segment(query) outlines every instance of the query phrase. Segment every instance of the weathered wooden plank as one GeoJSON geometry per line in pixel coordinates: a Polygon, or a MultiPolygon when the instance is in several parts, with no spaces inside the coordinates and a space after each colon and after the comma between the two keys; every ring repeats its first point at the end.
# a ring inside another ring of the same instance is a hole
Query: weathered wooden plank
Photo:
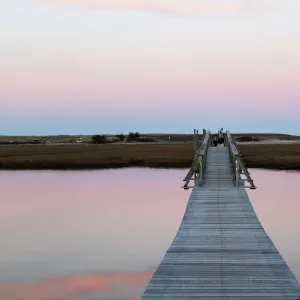
{"type": "Polygon", "coordinates": [[[239,187],[234,186],[232,171],[228,148],[208,148],[207,163],[202,186],[193,189],[180,227],[172,243],[150,282],[143,296],[143,300],[162,299],[168,300],[179,299],[236,300],[240,299],[255,300],[300,300],[300,286],[295,277],[264,230],[254,211],[242,182],[239,187]]]}

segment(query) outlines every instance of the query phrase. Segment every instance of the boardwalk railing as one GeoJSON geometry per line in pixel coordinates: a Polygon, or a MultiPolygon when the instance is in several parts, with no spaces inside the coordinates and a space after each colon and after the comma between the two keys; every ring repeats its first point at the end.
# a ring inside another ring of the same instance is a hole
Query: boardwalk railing
{"type": "Polygon", "coordinates": [[[256,187],[244,163],[236,146],[236,144],[234,140],[229,131],[227,131],[226,134],[226,143],[228,147],[233,170],[234,177],[235,183],[236,181],[236,186],[239,186],[240,181],[242,180],[240,174],[244,174],[246,176],[246,180],[248,181],[250,185],[250,189],[256,189],[256,187]]]}
{"type": "Polygon", "coordinates": [[[205,170],[206,163],[207,153],[211,138],[211,134],[210,131],[207,131],[202,143],[199,148],[194,157],[193,163],[191,168],[184,179],[185,183],[183,187],[185,189],[189,189],[189,183],[191,180],[195,180],[195,184],[200,185],[201,185],[203,178],[203,174],[205,170]],[[195,176],[194,178],[192,177],[195,176]]]}

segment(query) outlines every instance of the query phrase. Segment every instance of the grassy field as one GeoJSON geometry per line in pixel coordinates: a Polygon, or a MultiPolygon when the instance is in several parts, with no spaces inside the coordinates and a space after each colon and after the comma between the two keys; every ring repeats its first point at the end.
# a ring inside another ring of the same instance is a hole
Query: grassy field
{"type": "Polygon", "coordinates": [[[258,168],[281,169],[289,169],[300,170],[300,143],[290,144],[263,144],[257,143],[249,144],[245,144],[238,144],[238,148],[247,166],[247,167],[258,168]]]}
{"type": "MultiPolygon", "coordinates": [[[[151,167],[176,168],[187,168],[191,166],[193,155],[193,143],[187,142],[179,143],[165,143],[129,144],[125,143],[121,144],[103,144],[99,145],[85,144],[65,144],[57,145],[53,144],[43,145],[0,145],[0,169],[83,169],[114,168],[140,166],[151,167]]],[[[248,144],[239,143],[238,147],[247,166],[250,167],[274,169],[295,169],[300,170],[300,143],[290,144],[262,144],[258,143],[248,144]]]]}
{"type": "Polygon", "coordinates": [[[66,145],[4,145],[0,147],[0,168],[17,169],[62,169],[107,168],[138,166],[161,167],[189,167],[193,154],[193,149],[192,144],[150,144],[108,144],[94,145],[90,144],[66,145]]]}

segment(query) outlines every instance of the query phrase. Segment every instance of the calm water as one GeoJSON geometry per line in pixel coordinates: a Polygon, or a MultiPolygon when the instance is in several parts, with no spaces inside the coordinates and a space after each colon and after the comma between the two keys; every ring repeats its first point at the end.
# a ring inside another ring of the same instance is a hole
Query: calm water
{"type": "MultiPolygon", "coordinates": [[[[117,300],[136,300],[140,298],[147,284],[173,238],[182,219],[190,192],[179,189],[186,171],[174,170],[124,169],[126,170],[62,172],[0,172],[1,207],[0,214],[0,299],[11,300],[47,300],[51,299],[86,300],[98,299],[117,300]]],[[[260,170],[250,170],[258,189],[249,192],[252,203],[264,227],[299,280],[300,278],[300,207],[298,187],[300,183],[300,173],[292,172],[276,172],[260,170]]]]}

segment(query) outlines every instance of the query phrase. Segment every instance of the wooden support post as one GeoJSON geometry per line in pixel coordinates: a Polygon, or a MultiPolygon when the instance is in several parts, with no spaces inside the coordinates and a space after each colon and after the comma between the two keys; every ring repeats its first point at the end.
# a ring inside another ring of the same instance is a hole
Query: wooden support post
{"type": "Polygon", "coordinates": [[[195,182],[194,186],[199,186],[199,180],[200,178],[199,173],[197,173],[199,174],[195,173],[195,182]]]}
{"type": "Polygon", "coordinates": [[[196,139],[196,129],[194,129],[194,154],[195,156],[197,149],[197,147],[196,142],[197,144],[196,139]]]}
{"type": "Polygon", "coordinates": [[[239,186],[239,168],[240,170],[239,161],[239,157],[235,157],[235,172],[236,186],[239,186]]]}
{"type": "Polygon", "coordinates": [[[199,146],[199,133],[197,128],[196,135],[196,141],[197,147],[195,148],[197,148],[196,152],[198,150],[199,146]]]}
{"type": "Polygon", "coordinates": [[[200,183],[199,185],[203,184],[202,183],[203,177],[203,158],[201,155],[199,158],[199,169],[200,179],[200,183]]]}

